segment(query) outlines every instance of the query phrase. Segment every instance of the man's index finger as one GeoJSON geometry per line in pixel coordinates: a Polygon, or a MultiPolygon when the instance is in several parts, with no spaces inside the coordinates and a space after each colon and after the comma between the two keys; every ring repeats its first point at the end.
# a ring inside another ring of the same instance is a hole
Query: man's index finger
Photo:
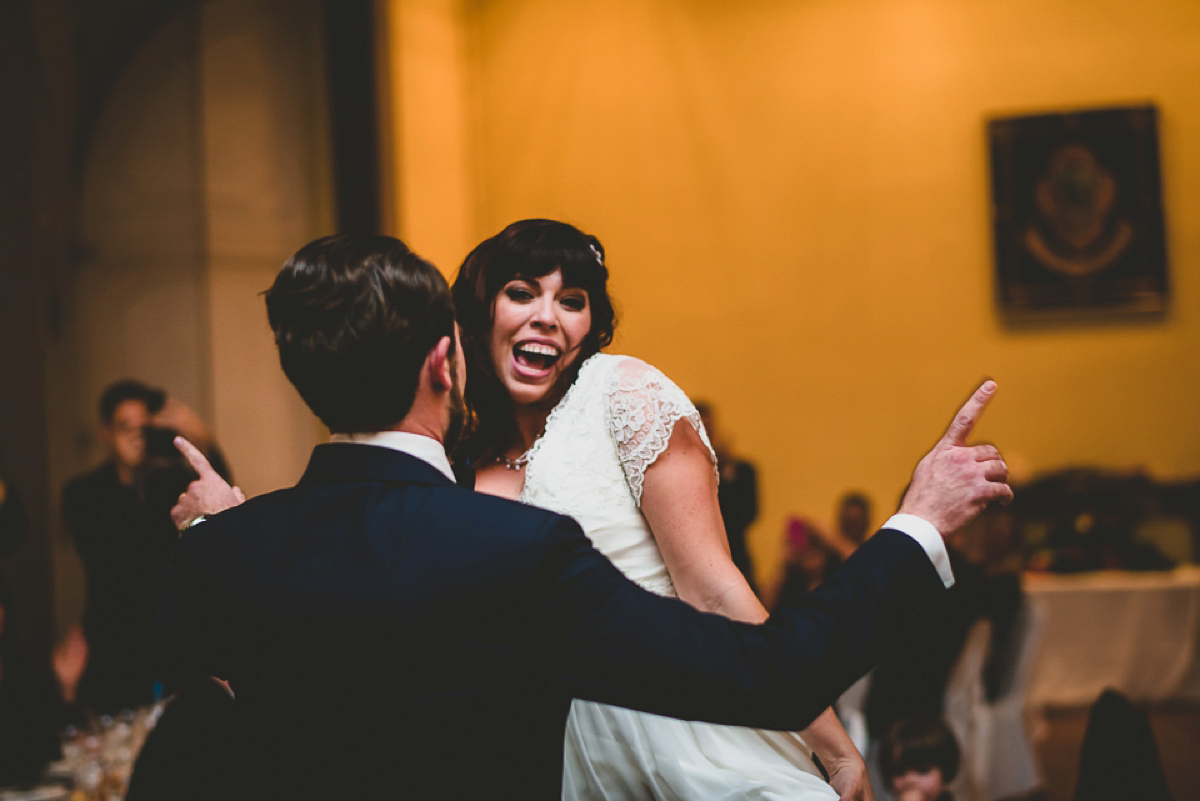
{"type": "Polygon", "coordinates": [[[996,390],[996,383],[989,379],[978,388],[958,412],[945,433],[942,441],[954,445],[963,445],[996,390]]]}

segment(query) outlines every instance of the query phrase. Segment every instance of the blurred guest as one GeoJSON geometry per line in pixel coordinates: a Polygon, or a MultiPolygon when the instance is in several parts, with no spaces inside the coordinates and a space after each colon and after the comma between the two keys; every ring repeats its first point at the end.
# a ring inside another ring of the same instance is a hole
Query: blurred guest
{"type": "Polygon", "coordinates": [[[101,434],[110,455],[99,467],[68,482],[64,492],[64,512],[87,578],[88,590],[82,628],[89,646],[89,662],[78,694],[80,706],[107,714],[153,702],[162,680],[152,645],[157,572],[178,536],[170,517],[171,506],[195,476],[171,443],[176,433],[185,435],[208,453],[219,472],[228,473],[206,425],[184,404],[138,381],[124,380],[110,386],[100,398],[101,434]]]}
{"type": "Polygon", "coordinates": [[[1074,797],[1076,801],[1127,801],[1132,798],[1141,801],[1171,801],[1153,732],[1145,712],[1135,707],[1125,696],[1110,688],[1104,691],[1091,708],[1081,749],[1078,779],[1074,797]]]}
{"type": "Polygon", "coordinates": [[[886,785],[897,801],[951,801],[951,794],[947,788],[957,774],[960,762],[960,750],[952,731],[940,717],[921,717],[901,720],[891,726],[883,740],[879,751],[880,767],[886,785]]]}
{"type": "MultiPolygon", "coordinates": [[[[28,517],[20,498],[11,484],[0,478],[0,559],[4,559],[15,551],[27,537],[29,529],[28,517]]],[[[0,582],[4,576],[0,574],[0,582]]]]}
{"type": "Polygon", "coordinates": [[[772,610],[799,606],[804,596],[820,585],[844,560],[840,550],[831,544],[828,537],[809,521],[798,517],[793,517],[788,520],[785,531],[785,559],[784,570],[776,589],[772,594],[770,606],[772,610]]]}
{"type": "Polygon", "coordinates": [[[1023,549],[1018,522],[1011,507],[993,506],[985,510],[969,529],[979,532],[976,534],[978,555],[976,562],[987,576],[1020,574],[1024,566],[1023,549]]]}
{"type": "Polygon", "coordinates": [[[710,403],[699,401],[695,405],[716,455],[720,477],[718,488],[718,502],[724,524],[733,562],[743,575],[753,591],[758,594],[752,563],[746,543],[746,531],[758,516],[758,494],[756,470],[753,464],[736,456],[731,450],[730,443],[723,430],[718,428],[714,409],[710,403]]]}
{"type": "Polygon", "coordinates": [[[23,542],[28,533],[29,523],[23,504],[13,488],[4,479],[0,477],[0,558],[8,556],[23,542]]]}
{"type": "Polygon", "coordinates": [[[968,631],[975,621],[985,618],[992,622],[992,657],[984,669],[989,698],[996,698],[1008,648],[998,646],[1009,641],[1021,602],[1019,578],[1016,574],[989,576],[977,565],[969,561],[959,547],[948,540],[947,549],[956,584],[944,595],[938,614],[929,616],[926,624],[910,633],[909,646],[882,661],[873,672],[866,708],[868,724],[872,736],[883,736],[896,721],[908,718],[941,716],[949,675],[965,643],[968,631]]]}
{"type": "Polygon", "coordinates": [[[837,518],[837,535],[844,545],[851,551],[863,543],[871,531],[871,504],[869,498],[861,492],[851,491],[842,496],[838,503],[837,518]]]}
{"type": "Polygon", "coordinates": [[[992,624],[991,645],[984,667],[984,686],[988,701],[995,701],[1006,692],[1021,645],[1018,613],[1022,603],[1021,579],[1022,551],[1016,519],[1011,507],[993,506],[986,509],[970,528],[977,532],[978,556],[974,559],[976,570],[968,572],[967,579],[977,581],[973,590],[979,607],[992,624]]]}
{"type": "Polygon", "coordinates": [[[86,656],[86,648],[76,630],[55,652],[52,670],[27,658],[17,646],[13,630],[11,593],[7,582],[0,576],[0,786],[28,784],[38,780],[47,764],[60,756],[59,732],[70,720],[70,703],[73,699],[86,656]]]}

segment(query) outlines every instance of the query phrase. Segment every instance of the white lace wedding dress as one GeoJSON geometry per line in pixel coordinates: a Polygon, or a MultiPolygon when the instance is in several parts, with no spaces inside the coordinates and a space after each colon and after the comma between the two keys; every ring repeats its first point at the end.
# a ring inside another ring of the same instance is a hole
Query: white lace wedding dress
{"type": "MultiPolygon", "coordinates": [[[[680,389],[655,368],[628,357],[598,353],[581,366],[578,377],[547,420],[544,433],[531,450],[520,500],[576,518],[597,548],[631,579],[659,595],[677,595],[640,506],[645,470],[665,450],[677,421],[688,420],[708,443],[695,408],[680,389]]],[[[689,722],[578,700],[574,701],[568,722],[564,752],[564,798],[568,801],[731,801],[735,799],[833,801],[838,795],[820,777],[803,742],[794,734],[689,722]]]]}

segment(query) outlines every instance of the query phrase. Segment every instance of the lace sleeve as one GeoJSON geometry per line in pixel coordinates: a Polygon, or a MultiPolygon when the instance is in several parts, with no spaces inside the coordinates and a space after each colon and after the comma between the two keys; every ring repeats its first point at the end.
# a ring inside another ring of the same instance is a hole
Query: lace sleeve
{"type": "Polygon", "coordinates": [[[635,500],[640,506],[646,469],[666,450],[677,422],[684,418],[698,431],[707,449],[716,473],[716,457],[696,409],[683,391],[660,371],[637,359],[623,359],[612,373],[607,391],[607,423],[615,442],[624,473],[635,500]]]}

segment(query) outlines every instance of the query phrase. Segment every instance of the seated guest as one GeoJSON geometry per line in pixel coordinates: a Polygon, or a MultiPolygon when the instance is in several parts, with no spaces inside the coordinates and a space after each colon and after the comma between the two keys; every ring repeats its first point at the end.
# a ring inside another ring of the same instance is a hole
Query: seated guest
{"type": "Polygon", "coordinates": [[[152,641],[157,573],[179,536],[169,516],[172,504],[195,476],[175,451],[171,442],[176,432],[192,438],[214,461],[218,473],[227,471],[207,427],[190,409],[164,392],[130,379],[109,386],[100,399],[101,434],[110,454],[102,465],[70,481],[63,492],[65,518],[81,559],[88,586],[82,629],[89,645],[90,659],[78,694],[81,707],[100,713],[111,713],[152,703],[162,676],[155,662],[152,641]]]}
{"type": "Polygon", "coordinates": [[[881,745],[879,754],[881,771],[886,785],[897,801],[953,801],[948,786],[959,772],[960,750],[952,732],[942,718],[926,717],[897,721],[889,730],[881,745]]]}
{"type": "Polygon", "coordinates": [[[1075,801],[1127,801],[1132,798],[1141,801],[1171,801],[1155,738],[1145,711],[1136,708],[1122,693],[1110,689],[1104,691],[1091,708],[1081,750],[1078,779],[1074,797],[1075,801]]]}

